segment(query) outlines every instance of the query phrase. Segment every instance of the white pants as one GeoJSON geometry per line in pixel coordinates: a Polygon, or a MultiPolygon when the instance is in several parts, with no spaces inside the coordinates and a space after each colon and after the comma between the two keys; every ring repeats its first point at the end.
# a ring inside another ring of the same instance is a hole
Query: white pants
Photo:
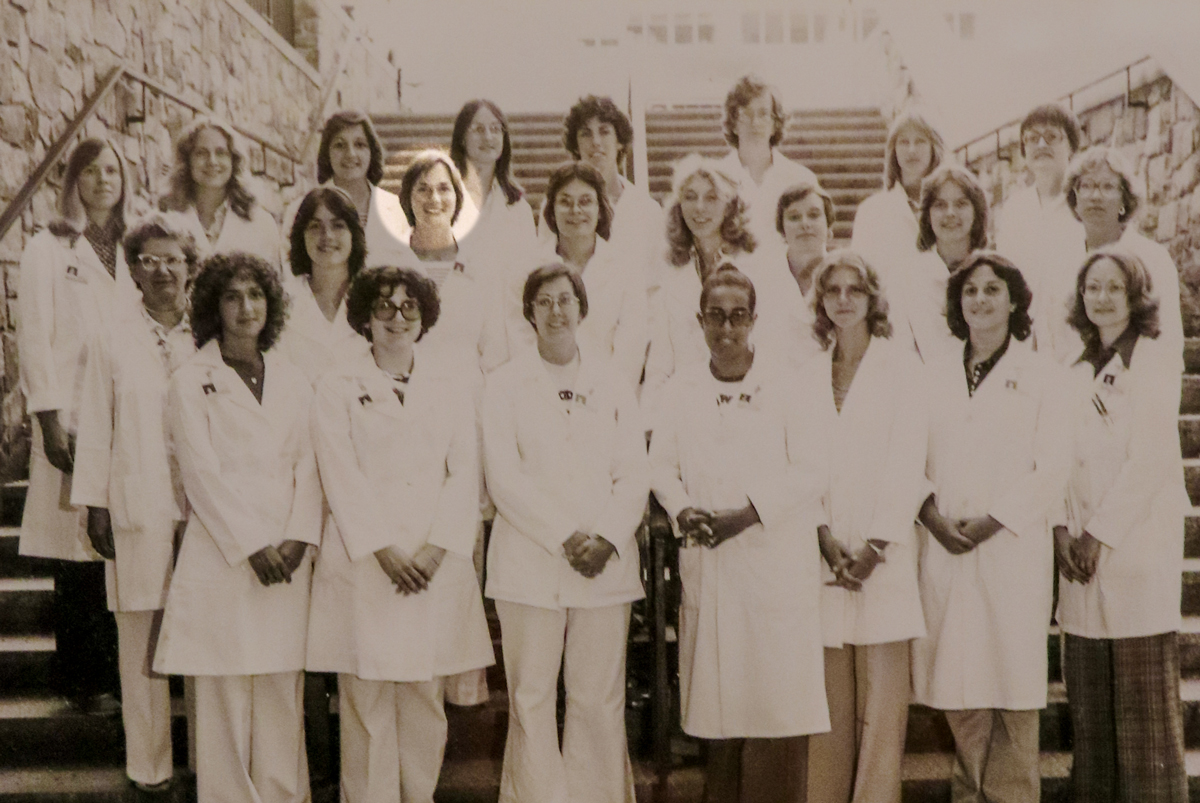
{"type": "Polygon", "coordinates": [[[196,676],[195,681],[197,720],[197,771],[198,803],[308,803],[310,792],[304,737],[303,706],[303,672],[297,671],[264,675],[196,676]]]}
{"type": "Polygon", "coordinates": [[[432,803],[444,756],[447,733],[447,720],[444,707],[445,678],[438,678],[425,682],[396,682],[363,680],[352,674],[338,674],[341,756],[341,801],[349,803],[432,803]]]}
{"type": "Polygon", "coordinates": [[[499,800],[503,803],[634,803],[633,778],[625,732],[625,661],[630,603],[594,608],[547,609],[497,600],[509,699],[509,726],[503,761],[499,800]],[[567,698],[562,748],[560,753],[557,728],[557,683],[562,666],[567,698]]]}
{"type": "Polygon", "coordinates": [[[167,676],[152,673],[150,667],[163,611],[114,612],[117,627],[119,668],[126,750],[126,774],[132,780],[142,784],[153,785],[170,779],[173,773],[170,694],[167,676]]]}

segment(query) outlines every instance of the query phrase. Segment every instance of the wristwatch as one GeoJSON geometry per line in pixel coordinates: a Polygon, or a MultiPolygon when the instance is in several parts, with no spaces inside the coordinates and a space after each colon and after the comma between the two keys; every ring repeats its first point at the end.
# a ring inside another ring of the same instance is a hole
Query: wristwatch
{"type": "Polygon", "coordinates": [[[867,546],[874,551],[877,556],[881,558],[884,556],[884,548],[878,545],[872,541],[869,540],[865,542],[867,546]]]}

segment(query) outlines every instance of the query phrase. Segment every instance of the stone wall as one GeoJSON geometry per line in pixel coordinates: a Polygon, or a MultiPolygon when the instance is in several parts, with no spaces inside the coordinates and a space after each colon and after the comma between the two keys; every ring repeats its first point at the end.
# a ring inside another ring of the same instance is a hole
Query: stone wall
{"type": "MultiPolygon", "coordinates": [[[[298,0],[306,31],[317,39],[293,49],[244,0],[70,0],[0,0],[0,205],[6,206],[109,71],[120,63],[141,72],[179,96],[254,135],[240,142],[249,155],[250,184],[265,208],[278,216],[288,198],[315,180],[315,132],[327,114],[339,106],[395,111],[395,70],[362,45],[363,29],[327,0],[298,0]],[[320,49],[357,44],[344,59],[320,49]]],[[[103,101],[84,129],[86,135],[107,135],[119,143],[130,166],[135,211],[145,210],[166,187],[172,159],[171,138],[196,115],[192,110],[126,79],[103,101]]],[[[17,384],[17,358],[14,334],[18,261],[27,239],[53,219],[61,167],[38,192],[0,244],[0,283],[4,292],[0,318],[0,482],[22,477],[27,465],[28,426],[17,384]]]]}
{"type": "MultiPolygon", "coordinates": [[[[1102,143],[1117,147],[1134,167],[1145,200],[1135,222],[1147,236],[1167,245],[1180,271],[1182,306],[1185,330],[1190,337],[1200,335],[1200,108],[1167,76],[1157,70],[1152,77],[1133,89],[1132,98],[1137,105],[1127,105],[1121,95],[1077,113],[1084,133],[1083,145],[1102,143]]],[[[1014,140],[1001,147],[999,159],[994,151],[971,159],[970,165],[987,188],[993,205],[1001,206],[1012,190],[1028,179],[1018,145],[1014,140]]]]}

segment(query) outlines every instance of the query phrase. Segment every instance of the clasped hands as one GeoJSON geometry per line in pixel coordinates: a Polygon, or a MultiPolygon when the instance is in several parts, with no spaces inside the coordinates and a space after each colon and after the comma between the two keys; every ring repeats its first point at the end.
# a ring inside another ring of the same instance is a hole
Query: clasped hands
{"type": "Polygon", "coordinates": [[[869,578],[878,564],[887,562],[882,552],[874,548],[868,543],[863,545],[856,554],[852,554],[840,541],[833,537],[828,525],[821,525],[817,528],[820,551],[836,578],[825,585],[841,587],[851,591],[861,591],[863,583],[869,578]]]}
{"type": "Polygon", "coordinates": [[[685,508],[677,515],[676,520],[681,533],[687,542],[710,548],[715,548],[725,541],[739,534],[748,527],[760,522],[759,516],[751,503],[741,508],[734,508],[712,511],[694,507],[685,508]]]}
{"type": "Polygon", "coordinates": [[[608,540],[599,535],[576,531],[563,544],[563,551],[571,568],[586,578],[593,578],[599,575],[605,568],[609,559],[617,550],[608,540]]]}
{"type": "Polygon", "coordinates": [[[1065,526],[1057,525],[1053,529],[1055,553],[1060,573],[1070,582],[1086,584],[1092,580],[1097,569],[1100,555],[1101,542],[1085,530],[1080,537],[1072,537],[1065,526]]]}
{"type": "Polygon", "coordinates": [[[260,583],[265,586],[283,582],[290,583],[292,575],[299,567],[307,550],[308,544],[302,541],[288,539],[281,542],[278,546],[270,545],[250,555],[248,560],[260,583]]]}
{"type": "Polygon", "coordinates": [[[444,548],[427,543],[420,546],[411,557],[403,550],[396,546],[389,546],[377,550],[374,555],[380,567],[395,585],[397,592],[406,595],[418,593],[426,589],[436,573],[445,554],[444,548]]]}
{"type": "Polygon", "coordinates": [[[931,494],[926,500],[919,514],[919,520],[943,547],[953,555],[962,555],[974,549],[1003,528],[1002,524],[990,515],[985,516],[954,519],[944,516],[937,510],[935,497],[931,494]]]}

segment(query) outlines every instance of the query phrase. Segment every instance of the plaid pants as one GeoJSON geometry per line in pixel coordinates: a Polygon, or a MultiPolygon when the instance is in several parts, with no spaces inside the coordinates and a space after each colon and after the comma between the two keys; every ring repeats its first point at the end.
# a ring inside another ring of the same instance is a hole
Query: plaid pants
{"type": "Polygon", "coordinates": [[[1178,634],[1173,632],[1154,636],[1118,639],[1089,639],[1068,634],[1065,638],[1064,671],[1074,738],[1073,786],[1075,803],[1185,803],[1188,799],[1180,684],[1178,634]]]}

